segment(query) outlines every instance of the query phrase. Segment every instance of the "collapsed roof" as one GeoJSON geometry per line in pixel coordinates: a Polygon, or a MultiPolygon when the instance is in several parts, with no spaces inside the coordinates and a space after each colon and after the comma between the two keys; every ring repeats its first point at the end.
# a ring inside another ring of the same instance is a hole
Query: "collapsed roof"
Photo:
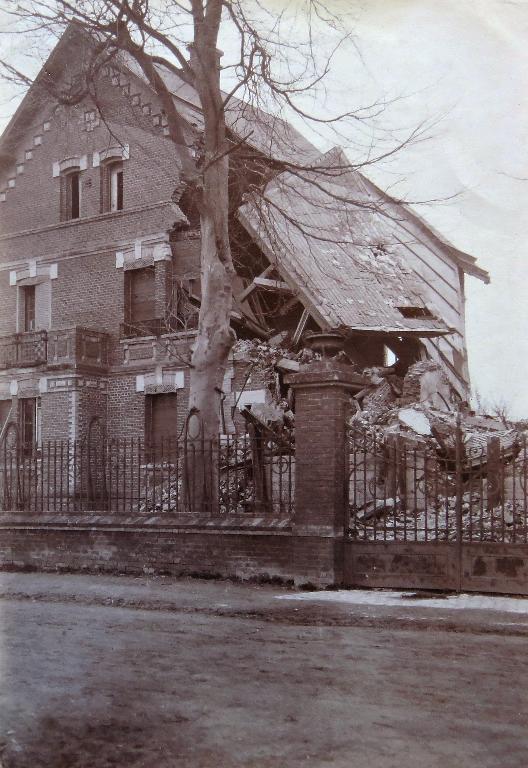
{"type": "MultiPolygon", "coordinates": [[[[239,220],[277,269],[283,279],[324,329],[336,327],[355,332],[439,337],[451,334],[453,324],[439,311],[424,289],[424,284],[406,250],[409,240],[409,224],[424,235],[453,267],[487,282],[489,278],[473,257],[453,247],[408,207],[394,201],[358,172],[351,170],[349,161],[339,148],[323,155],[289,123],[233,97],[226,108],[227,123],[234,136],[278,165],[284,162],[286,169],[268,183],[262,195],[248,197],[238,212],[239,220]]],[[[189,125],[189,132],[202,129],[203,121],[197,92],[172,70],[157,64],[160,73],[173,96],[177,109],[189,125]]],[[[14,137],[16,123],[43,98],[30,90],[2,137],[0,148],[7,156],[14,137]]],[[[120,52],[115,65],[139,78],[148,86],[140,68],[129,55],[120,52]]],[[[78,25],[72,25],[63,36],[42,71],[46,74],[51,62],[59,61],[62,42],[81,31],[78,25]]]]}

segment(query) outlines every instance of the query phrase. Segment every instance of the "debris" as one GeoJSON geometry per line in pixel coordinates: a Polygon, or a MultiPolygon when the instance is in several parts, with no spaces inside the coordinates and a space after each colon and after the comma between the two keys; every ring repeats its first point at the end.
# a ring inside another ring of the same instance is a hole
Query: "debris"
{"type": "Polygon", "coordinates": [[[432,434],[431,429],[431,425],[427,416],[424,412],[415,408],[406,408],[399,411],[398,416],[400,423],[409,428],[416,433],[420,435],[427,436],[432,434]]]}
{"type": "Polygon", "coordinates": [[[452,397],[449,383],[441,365],[431,360],[424,360],[413,364],[409,368],[403,379],[402,404],[420,403],[439,410],[452,410],[452,397]]]}

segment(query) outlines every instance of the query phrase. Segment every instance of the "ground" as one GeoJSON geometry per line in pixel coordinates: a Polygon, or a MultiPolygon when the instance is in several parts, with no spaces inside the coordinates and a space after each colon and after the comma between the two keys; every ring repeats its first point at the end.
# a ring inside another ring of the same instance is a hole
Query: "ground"
{"type": "Polygon", "coordinates": [[[4,768],[116,768],[293,768],[297,766],[397,768],[525,768],[528,749],[528,664],[525,651],[528,634],[528,602],[513,601],[509,608],[501,598],[453,611],[443,603],[408,601],[364,597],[366,593],[300,595],[279,587],[175,579],[0,573],[0,765],[4,768]]]}

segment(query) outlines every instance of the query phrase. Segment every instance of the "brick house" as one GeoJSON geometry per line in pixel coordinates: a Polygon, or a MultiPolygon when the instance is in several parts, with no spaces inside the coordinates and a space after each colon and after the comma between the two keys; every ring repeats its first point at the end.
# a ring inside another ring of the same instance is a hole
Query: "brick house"
{"type": "MultiPolygon", "coordinates": [[[[110,437],[134,437],[151,441],[179,432],[185,419],[189,377],[186,359],[195,329],[199,299],[199,220],[189,192],[179,182],[182,160],[169,137],[165,114],[135,65],[123,57],[100,70],[93,95],[72,106],[59,105],[47,94],[45,77],[71,78],[71,61],[80,61],[87,42],[74,26],[66,32],[0,139],[0,423],[17,422],[23,443],[30,445],[56,438],[74,440],[85,438],[90,423],[97,417],[110,437]]],[[[238,274],[233,325],[239,337],[268,339],[281,335],[298,348],[306,331],[341,329],[349,356],[361,366],[383,364],[390,351],[406,366],[425,355],[441,363],[456,395],[467,396],[468,380],[464,325],[464,276],[488,279],[472,257],[455,249],[409,210],[386,196],[359,173],[317,173],[339,163],[339,149],[323,156],[293,128],[237,101],[226,114],[234,142],[248,138],[233,154],[231,193],[233,251],[238,274]],[[328,212],[319,199],[325,186],[338,197],[352,197],[359,203],[328,212]],[[279,165],[291,157],[314,168],[301,178],[279,165]],[[267,204],[256,204],[251,184],[266,184],[267,204]],[[302,223],[298,229],[289,225],[292,216],[302,223]]],[[[226,404],[255,402],[265,396],[262,382],[234,360],[225,375],[226,404]]],[[[199,143],[201,117],[196,94],[173,73],[160,69],[187,124],[189,143],[199,143]]]]}

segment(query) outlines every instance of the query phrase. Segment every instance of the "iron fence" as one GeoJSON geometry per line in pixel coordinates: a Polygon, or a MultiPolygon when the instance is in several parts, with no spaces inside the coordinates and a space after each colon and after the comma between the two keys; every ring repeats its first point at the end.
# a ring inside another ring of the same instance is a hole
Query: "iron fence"
{"type": "Polygon", "coordinates": [[[528,451],[526,435],[509,430],[499,433],[465,433],[459,423],[450,435],[436,435],[437,440],[421,440],[409,435],[375,429],[350,428],[347,456],[349,460],[349,537],[354,540],[373,541],[425,542],[430,541],[528,543],[528,451]]]}
{"type": "Polygon", "coordinates": [[[294,491],[294,456],[291,441],[283,438],[279,441],[252,432],[240,435],[223,435],[207,440],[166,439],[154,444],[137,439],[109,439],[99,434],[83,440],[48,440],[38,447],[20,445],[17,429],[10,429],[0,444],[0,508],[4,511],[22,510],[37,513],[71,513],[89,511],[147,515],[170,514],[192,514],[290,517],[293,511],[294,491]]]}

